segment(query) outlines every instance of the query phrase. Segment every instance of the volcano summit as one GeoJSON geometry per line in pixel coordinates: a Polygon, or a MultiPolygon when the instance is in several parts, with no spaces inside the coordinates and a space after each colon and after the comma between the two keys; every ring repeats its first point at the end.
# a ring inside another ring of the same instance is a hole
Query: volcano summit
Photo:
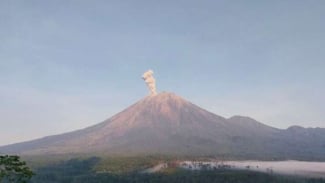
{"type": "Polygon", "coordinates": [[[15,144],[0,147],[0,153],[14,153],[26,155],[51,154],[82,154],[86,153],[96,154],[143,155],[154,154],[177,155],[208,156],[225,156],[241,158],[266,159],[320,159],[325,160],[325,129],[319,128],[313,128],[291,127],[285,130],[274,128],[263,124],[248,117],[236,116],[227,119],[207,111],[172,93],[164,92],[155,95],[151,95],[144,98],[121,112],[106,120],[96,125],[83,129],[64,134],[46,137],[31,141],[15,144]]]}

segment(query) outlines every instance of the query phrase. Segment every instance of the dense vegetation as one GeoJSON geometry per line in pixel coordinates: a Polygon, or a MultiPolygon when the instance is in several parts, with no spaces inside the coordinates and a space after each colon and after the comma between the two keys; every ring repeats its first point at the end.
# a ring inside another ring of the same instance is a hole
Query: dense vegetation
{"type": "Polygon", "coordinates": [[[94,157],[93,158],[83,159],[73,159],[66,161],[62,161],[54,164],[39,168],[36,171],[36,176],[33,176],[32,183],[114,183],[177,183],[187,183],[189,182],[194,183],[198,182],[202,183],[206,182],[211,183],[215,182],[222,183],[325,183],[325,179],[316,179],[298,178],[246,171],[239,171],[222,169],[199,171],[194,171],[184,170],[174,167],[169,168],[159,173],[148,174],[140,173],[139,170],[147,166],[147,163],[154,163],[159,159],[151,157],[135,159],[137,158],[107,158],[102,161],[100,158],[94,157]]]}
{"type": "Polygon", "coordinates": [[[165,157],[151,156],[141,156],[137,157],[113,157],[115,158],[110,157],[102,158],[100,162],[94,167],[95,171],[100,172],[106,172],[115,174],[119,174],[135,172],[139,170],[141,170],[152,167],[159,163],[161,161],[167,161],[169,160],[165,157]]]}
{"type": "Polygon", "coordinates": [[[26,162],[22,161],[19,156],[13,155],[0,155],[0,182],[3,183],[14,183],[18,182],[20,183],[24,183],[31,179],[31,178],[34,174],[31,170],[26,164],[26,162]]]}

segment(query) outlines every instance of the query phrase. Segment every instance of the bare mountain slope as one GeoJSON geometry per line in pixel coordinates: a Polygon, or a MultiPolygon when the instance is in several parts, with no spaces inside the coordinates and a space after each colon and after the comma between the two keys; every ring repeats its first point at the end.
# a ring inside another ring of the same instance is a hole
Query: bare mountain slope
{"type": "Polygon", "coordinates": [[[168,154],[191,155],[218,155],[236,157],[264,159],[269,158],[295,158],[308,159],[311,151],[318,159],[325,158],[325,137],[324,129],[296,129],[281,130],[265,125],[247,117],[235,116],[231,118],[227,119],[209,112],[189,102],[174,94],[165,92],[154,96],[148,96],[121,112],[99,124],[80,130],[59,135],[51,136],[31,141],[0,147],[0,153],[39,154],[94,153],[133,155],[140,154],[168,154]],[[319,139],[307,145],[305,142],[312,139],[315,135],[319,139]],[[308,148],[308,151],[299,149],[299,143],[308,148]],[[305,130],[310,136],[302,138],[301,137],[305,130]]]}

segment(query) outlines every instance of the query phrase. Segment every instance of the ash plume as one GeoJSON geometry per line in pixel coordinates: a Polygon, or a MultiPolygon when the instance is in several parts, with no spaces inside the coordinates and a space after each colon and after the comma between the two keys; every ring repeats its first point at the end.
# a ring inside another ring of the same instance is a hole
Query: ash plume
{"type": "Polygon", "coordinates": [[[157,94],[156,89],[155,78],[154,80],[153,73],[155,73],[151,70],[149,70],[145,72],[142,76],[142,78],[145,82],[146,83],[149,90],[150,91],[150,95],[155,95],[157,94]]]}

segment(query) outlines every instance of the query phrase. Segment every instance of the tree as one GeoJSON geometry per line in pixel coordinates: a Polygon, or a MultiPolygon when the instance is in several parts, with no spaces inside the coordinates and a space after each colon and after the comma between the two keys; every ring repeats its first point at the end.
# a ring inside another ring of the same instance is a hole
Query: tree
{"type": "Polygon", "coordinates": [[[34,174],[30,168],[26,165],[26,162],[20,160],[20,157],[15,155],[0,155],[0,182],[17,183],[26,183],[34,174]]]}

